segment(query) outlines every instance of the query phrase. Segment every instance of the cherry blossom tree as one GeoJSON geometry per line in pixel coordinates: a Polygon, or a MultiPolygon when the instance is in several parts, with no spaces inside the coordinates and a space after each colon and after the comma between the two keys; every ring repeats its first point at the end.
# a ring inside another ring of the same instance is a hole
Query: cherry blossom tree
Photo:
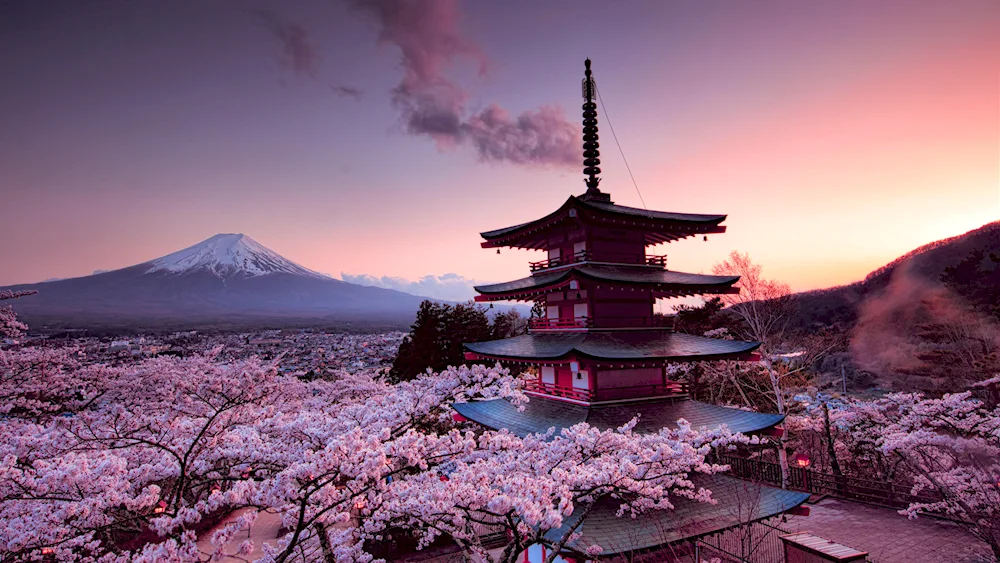
{"type": "MultiPolygon", "coordinates": [[[[479,437],[476,448],[451,460],[440,475],[429,473],[398,482],[371,517],[383,528],[385,522],[420,531],[423,546],[443,533],[449,536],[472,558],[493,563],[515,563],[529,546],[539,544],[548,548],[547,563],[551,563],[577,535],[578,526],[602,499],[610,497],[620,502],[618,515],[625,517],[649,510],[670,510],[672,498],[683,497],[712,503],[710,491],[696,486],[690,478],[693,473],[713,473],[725,468],[704,462],[711,447],[750,439],[732,435],[723,428],[708,432],[694,431],[683,419],[676,430],[665,429],[656,434],[642,435],[632,432],[637,419],[618,429],[601,431],[580,423],[555,435],[531,435],[522,439],[505,432],[486,432],[479,437]],[[481,541],[482,528],[503,532],[509,539],[499,554],[491,554],[481,541]],[[572,513],[574,524],[563,526],[572,513]]],[[[592,545],[586,549],[589,555],[599,555],[607,546],[592,545]]]]}
{"type": "MultiPolygon", "coordinates": [[[[617,430],[599,431],[582,424],[555,435],[517,437],[509,433],[455,425],[451,403],[504,397],[518,406],[528,399],[520,392],[520,380],[498,366],[449,368],[394,385],[375,373],[337,373],[306,381],[280,372],[275,361],[225,359],[219,349],[186,358],[158,357],[109,367],[84,356],[80,350],[27,347],[0,351],[0,437],[0,561],[48,560],[116,563],[130,561],[206,561],[219,556],[263,510],[280,516],[285,533],[272,544],[263,544],[263,562],[373,560],[371,546],[394,526],[406,526],[423,545],[445,535],[470,554],[488,557],[477,532],[485,522],[511,532],[499,561],[513,561],[528,545],[540,543],[559,553],[576,534],[572,527],[557,537],[552,535],[574,511],[586,513],[602,498],[619,499],[621,515],[669,508],[678,496],[711,503],[710,492],[694,486],[689,476],[721,469],[704,461],[709,448],[747,439],[724,430],[694,431],[681,420],[678,428],[651,435],[633,433],[635,421],[617,430]],[[235,509],[250,509],[213,532],[210,553],[199,551],[197,537],[235,509]]],[[[252,542],[242,541],[236,550],[245,556],[255,549],[252,542]]]]}
{"type": "MultiPolygon", "coordinates": [[[[761,342],[759,350],[763,367],[766,371],[777,413],[786,414],[786,392],[782,384],[782,374],[775,368],[771,358],[793,310],[790,288],[786,283],[761,278],[762,267],[752,261],[748,254],[733,251],[727,260],[713,266],[713,275],[740,275],[739,285],[740,293],[721,296],[728,307],[742,322],[736,328],[736,334],[742,338],[761,342]]],[[[782,488],[788,487],[787,435],[782,434],[778,448],[778,456],[782,474],[782,488]]]]}
{"type": "MultiPolygon", "coordinates": [[[[19,439],[3,441],[0,470],[0,518],[13,524],[0,532],[0,553],[26,559],[39,554],[53,554],[60,560],[86,559],[123,553],[137,540],[153,532],[171,541],[183,536],[206,515],[224,506],[212,495],[247,477],[247,466],[255,461],[259,442],[254,425],[276,407],[277,390],[282,382],[272,366],[253,361],[236,364],[220,364],[210,354],[184,359],[152,359],[128,369],[81,369],[91,380],[99,373],[105,380],[77,390],[60,417],[42,418],[10,417],[0,422],[0,431],[19,439]]],[[[32,375],[63,375],[55,370],[32,375]]]]}
{"type": "MultiPolygon", "coordinates": [[[[23,323],[17,320],[15,312],[9,305],[0,306],[0,338],[17,338],[22,332],[27,330],[27,326],[23,323]]],[[[13,299],[37,293],[37,291],[22,291],[0,290],[0,301],[13,299]]]]}
{"type": "Polygon", "coordinates": [[[913,478],[913,493],[930,492],[940,497],[939,501],[914,503],[902,512],[913,518],[922,513],[940,514],[957,519],[976,537],[989,545],[996,559],[1000,562],[1000,408],[989,409],[966,393],[945,394],[942,398],[924,398],[921,394],[904,393],[892,394],[878,400],[856,404],[850,415],[853,422],[862,423],[873,432],[883,453],[899,459],[913,478]]]}

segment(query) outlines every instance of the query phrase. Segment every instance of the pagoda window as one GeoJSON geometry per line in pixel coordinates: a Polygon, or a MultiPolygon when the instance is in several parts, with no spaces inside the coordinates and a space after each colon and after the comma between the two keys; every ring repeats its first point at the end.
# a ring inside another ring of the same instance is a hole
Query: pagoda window
{"type": "Polygon", "coordinates": [[[573,388],[578,389],[590,389],[590,385],[589,372],[586,370],[581,370],[574,373],[573,378],[572,384],[573,388]]]}
{"type": "Polygon", "coordinates": [[[559,248],[548,248],[548,258],[551,263],[556,263],[559,261],[561,252],[559,248]]]}
{"type": "Polygon", "coordinates": [[[586,242],[584,241],[574,243],[573,248],[573,254],[575,259],[579,259],[581,260],[586,259],[586,242]]]}
{"type": "Polygon", "coordinates": [[[573,314],[574,318],[579,319],[588,317],[588,303],[578,303],[573,305],[573,314]]]}
{"type": "Polygon", "coordinates": [[[541,369],[541,381],[546,384],[556,384],[556,375],[555,368],[550,366],[543,366],[541,369]]]}
{"type": "Polygon", "coordinates": [[[551,305],[546,307],[547,319],[559,319],[560,315],[560,309],[558,305],[551,305]]]}

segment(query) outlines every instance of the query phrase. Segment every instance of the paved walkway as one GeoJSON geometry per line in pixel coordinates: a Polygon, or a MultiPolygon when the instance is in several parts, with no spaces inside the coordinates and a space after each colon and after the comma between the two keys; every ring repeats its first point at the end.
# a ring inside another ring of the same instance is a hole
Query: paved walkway
{"type": "Polygon", "coordinates": [[[816,504],[806,504],[810,509],[810,516],[791,516],[781,527],[794,532],[810,532],[816,535],[853,548],[868,552],[871,560],[877,563],[976,563],[993,561],[987,546],[973,537],[957,524],[943,520],[927,517],[910,520],[893,510],[828,497],[816,504]]]}
{"type": "MultiPolygon", "coordinates": [[[[229,563],[252,561],[265,556],[261,545],[265,542],[275,545],[281,525],[280,515],[265,512],[258,515],[250,530],[238,532],[231,543],[227,547],[223,556],[217,561],[229,563]],[[254,551],[246,557],[235,554],[240,544],[245,539],[250,539],[254,541],[254,551]]],[[[214,552],[216,548],[210,543],[212,532],[235,520],[248,509],[241,509],[232,513],[211,530],[198,539],[198,546],[203,555],[208,555],[214,552]]]]}

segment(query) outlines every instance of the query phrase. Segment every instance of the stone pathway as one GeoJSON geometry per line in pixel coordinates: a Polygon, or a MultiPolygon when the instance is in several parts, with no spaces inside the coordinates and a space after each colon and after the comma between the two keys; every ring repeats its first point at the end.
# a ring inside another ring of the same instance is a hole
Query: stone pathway
{"type": "Polygon", "coordinates": [[[993,561],[987,546],[973,537],[957,524],[943,520],[927,517],[910,520],[893,510],[828,497],[815,504],[806,504],[810,509],[810,516],[792,516],[780,527],[795,532],[809,532],[838,543],[868,552],[871,560],[877,563],[977,563],[993,561]]]}
{"type": "MultiPolygon", "coordinates": [[[[264,556],[261,545],[265,542],[275,545],[281,525],[281,520],[279,515],[264,512],[258,515],[250,530],[238,532],[231,543],[227,546],[226,553],[217,561],[229,563],[253,561],[264,556]],[[252,553],[247,556],[239,556],[235,554],[241,542],[246,539],[252,539],[255,545],[252,553]]],[[[210,531],[199,538],[197,543],[200,551],[206,555],[213,553],[215,549],[210,540],[213,531],[236,519],[248,509],[236,510],[210,531]]]]}

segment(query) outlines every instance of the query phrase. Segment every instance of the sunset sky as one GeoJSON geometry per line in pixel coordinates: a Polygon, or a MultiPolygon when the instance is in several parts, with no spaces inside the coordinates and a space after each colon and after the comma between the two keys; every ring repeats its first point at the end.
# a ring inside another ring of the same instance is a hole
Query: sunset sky
{"type": "MultiPolygon", "coordinates": [[[[733,249],[749,252],[769,276],[803,290],[847,283],[921,244],[967,231],[1000,218],[1000,3],[995,0],[783,2],[550,1],[488,2],[337,0],[307,2],[75,0],[60,2],[5,1],[0,8],[0,285],[76,276],[141,263],[223,232],[241,232],[306,267],[350,280],[384,276],[435,284],[506,280],[524,276],[533,252],[481,250],[479,232],[539,218],[584,189],[579,131],[583,59],[590,56],[601,95],[647,207],[658,210],[729,214],[727,234],[655,247],[650,252],[669,254],[671,269],[706,272],[733,249]]],[[[617,203],[642,207],[608,127],[608,115],[599,107],[603,184],[617,203]]]]}

